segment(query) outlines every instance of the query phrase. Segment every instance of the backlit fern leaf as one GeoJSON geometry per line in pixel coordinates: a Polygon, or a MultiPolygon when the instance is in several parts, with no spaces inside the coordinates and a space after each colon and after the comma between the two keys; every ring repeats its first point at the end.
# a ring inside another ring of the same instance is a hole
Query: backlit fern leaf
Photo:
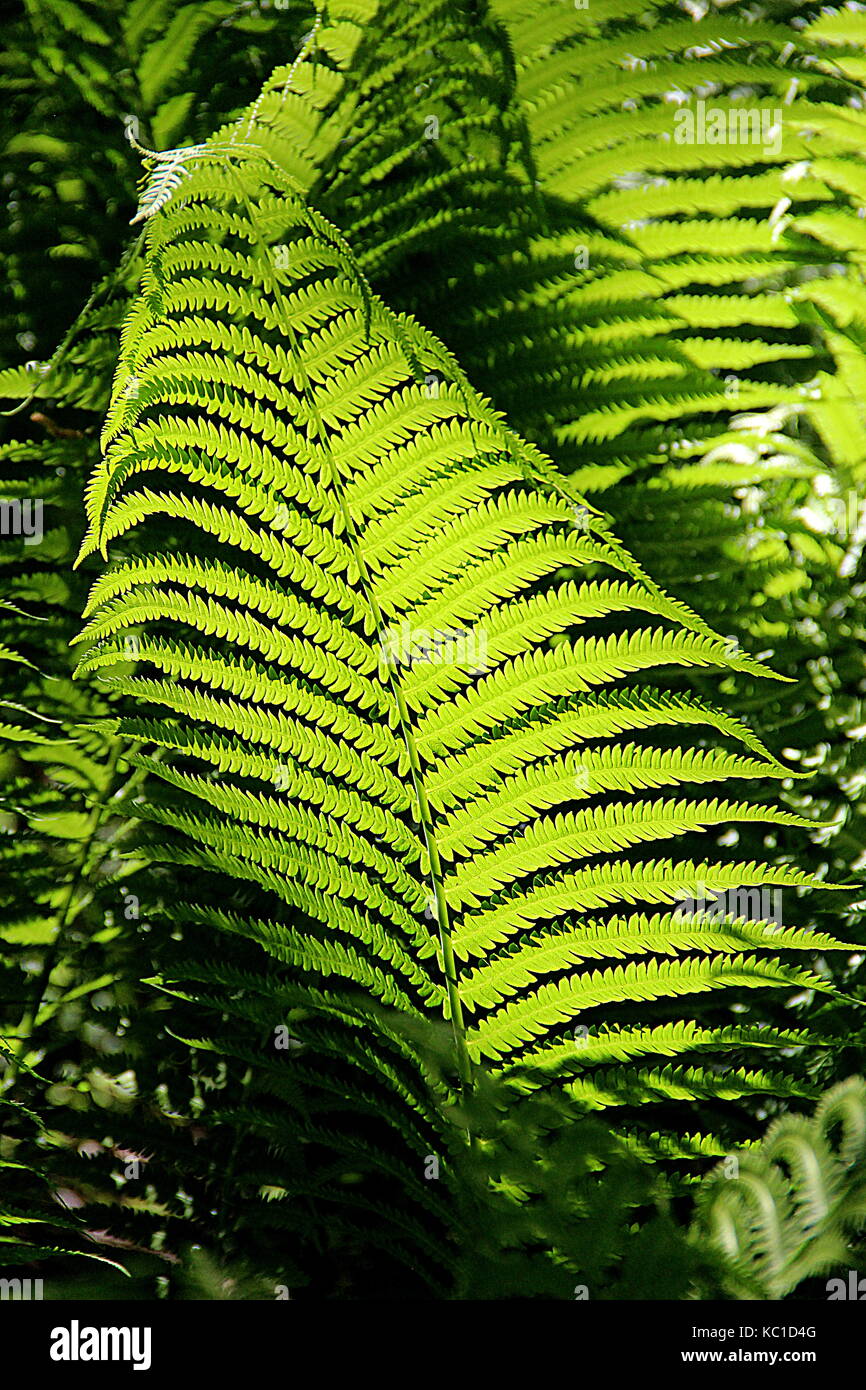
{"type": "MultiPolygon", "coordinates": [[[[790,814],[731,800],[643,799],[645,787],[786,775],[745,726],[694,699],[642,686],[649,673],[702,665],[770,675],[651,583],[592,509],[576,510],[541,455],[510,432],[429,333],[370,294],[340,236],[309,209],[270,159],[224,160],[216,149],[148,222],[145,288],[125,330],[102,459],[88,487],[89,530],[82,553],[110,552],[113,561],[92,590],[82,663],[142,709],[111,722],[112,732],[146,747],[132,758],[155,776],[138,813],[172,833],[149,844],[155,858],[219,871],[269,902],[269,919],[253,922],[181,901],[164,907],[180,919],[249,937],[281,970],[263,969],[256,1019],[278,1016],[278,1000],[336,1020],[366,1022],[372,1056],[392,1034],[375,1001],[449,1025],[462,1082],[482,1056],[511,1068],[529,1045],[560,1058],[564,1030],[592,1009],[617,1028],[622,1004],[669,1009],[674,1030],[684,999],[707,990],[821,987],[821,979],[776,955],[816,945],[807,932],[768,933],[755,923],[706,930],[667,914],[647,921],[641,909],[749,884],[808,887],[809,877],[790,868],[658,857],[658,842],[684,834],[688,850],[704,826],[726,818],[795,824],[790,814]],[[679,748],[677,731],[685,722],[726,735],[734,747],[679,748]],[[625,942],[650,932],[651,959],[620,964],[625,942]],[[110,674],[125,637],[134,638],[137,670],[110,674]],[[448,378],[432,393],[423,377],[432,368],[448,378]],[[574,969],[584,939],[595,967],[574,969]],[[670,744],[642,741],[664,726],[670,744]],[[617,632],[593,630],[616,614],[617,632]]],[[[575,1082],[598,1104],[800,1089],[779,1073],[750,1072],[729,1080],[688,1060],[690,1033],[679,1031],[683,1067],[637,1074],[615,1069],[575,1082]]],[[[656,1027],[634,1033],[634,1055],[671,1054],[659,1012],[656,1027]]],[[[697,1051],[731,1048],[733,1034],[709,1027],[693,1037],[697,1051]]],[[[181,960],[171,990],[219,978],[181,960]]],[[[627,1027],[617,1032],[619,1056],[632,1056],[627,1027]]],[[[226,1006],[240,1016],[243,998],[234,991],[226,1006]]]]}

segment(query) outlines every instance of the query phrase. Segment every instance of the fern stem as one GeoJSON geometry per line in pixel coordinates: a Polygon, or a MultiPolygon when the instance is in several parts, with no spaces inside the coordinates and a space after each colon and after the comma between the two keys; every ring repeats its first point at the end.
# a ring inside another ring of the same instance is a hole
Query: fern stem
{"type": "MultiPolygon", "coordinates": [[[[465,1094],[472,1090],[472,1067],[465,1036],[465,1024],[459,990],[459,978],[449,930],[449,914],[432,813],[426,794],[421,763],[413,736],[408,708],[393,663],[387,660],[388,682],[395,701],[402,735],[407,754],[418,819],[428,856],[430,879],[434,897],[442,963],[461,1092],[465,1094]]],[[[288,311],[285,316],[286,330],[292,345],[294,363],[310,413],[308,436],[312,442],[313,430],[328,468],[329,479],[359,572],[360,585],[370,611],[381,652],[385,652],[385,626],[365,559],[356,525],[347,504],[326,432],[298,346],[296,333],[288,311]]],[[[241,185],[239,192],[255,232],[261,259],[268,273],[274,295],[284,302],[282,286],[273,272],[270,258],[258,232],[256,221],[245,190],[241,185]]]]}
{"type": "MultiPolygon", "coordinates": [[[[319,32],[324,21],[324,5],[320,0],[316,5],[316,12],[313,27],[303,43],[301,48],[291,65],[283,86],[281,105],[284,100],[296,71],[306,59],[311,52],[317,50],[319,32]]],[[[266,83],[252,107],[249,116],[245,138],[249,139],[252,128],[256,121],[259,109],[265,97],[271,92],[272,88],[266,83]]]]}
{"type": "MultiPolygon", "coordinates": [[[[424,784],[423,771],[412,731],[411,721],[403,690],[392,661],[387,659],[388,682],[396,704],[401,731],[406,749],[416,806],[416,813],[428,855],[430,878],[434,896],[443,971],[445,980],[458,1074],[463,1091],[472,1089],[472,1069],[465,1037],[465,1026],[459,990],[459,980],[449,927],[449,911],[444,889],[443,875],[432,813],[424,784]]],[[[385,626],[362,550],[356,525],[348,507],[326,441],[324,445],[330,467],[332,485],[359,570],[361,587],[372,616],[381,653],[385,653],[385,626]]],[[[310,401],[319,429],[323,429],[314,403],[310,401]]],[[[304,373],[305,389],[310,389],[304,373]]]]}
{"type": "MultiPolygon", "coordinates": [[[[472,1086],[472,1069],[465,1038],[465,1026],[459,990],[459,980],[449,929],[449,912],[444,890],[443,875],[433,819],[423,780],[423,771],[411,727],[411,722],[403,691],[392,662],[387,660],[389,686],[394,697],[409,764],[417,815],[428,856],[446,987],[459,1078],[463,1089],[470,1090],[472,1086]]],[[[385,626],[372,586],[356,528],[335,476],[333,481],[342,516],[361,575],[361,585],[373,617],[380,650],[384,651],[385,626]]]]}
{"type": "MultiPolygon", "coordinates": [[[[421,764],[402,687],[392,661],[387,659],[388,682],[396,704],[401,731],[406,749],[416,806],[416,813],[428,855],[430,878],[434,896],[443,971],[445,979],[458,1073],[463,1091],[472,1089],[472,1069],[465,1037],[465,1026],[459,990],[459,981],[449,927],[449,912],[444,889],[443,876],[433,818],[426,792],[421,764]]],[[[330,467],[331,483],[339,505],[341,517],[359,569],[360,584],[372,616],[381,653],[385,653],[385,626],[362,550],[358,531],[345,499],[327,442],[323,437],[324,430],[304,373],[305,390],[320,433],[320,439],[330,467]]]]}

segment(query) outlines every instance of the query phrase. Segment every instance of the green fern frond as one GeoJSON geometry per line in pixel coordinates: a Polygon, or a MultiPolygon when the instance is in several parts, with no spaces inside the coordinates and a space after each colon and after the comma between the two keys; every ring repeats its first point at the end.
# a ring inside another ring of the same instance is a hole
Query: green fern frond
{"type": "MultiPolygon", "coordinates": [[[[720,798],[608,801],[610,790],[788,775],[744,725],[697,701],[622,683],[679,665],[771,674],[649,581],[600,516],[585,508],[586,530],[543,459],[522,444],[457,372],[432,394],[418,378],[449,360],[424,329],[390,314],[362,283],[352,256],[268,160],[225,161],[216,145],[148,224],[147,288],[125,331],[104,455],[88,490],[89,532],[82,552],[121,551],[92,591],[81,672],[96,672],[142,709],[111,723],[116,734],[165,750],[162,759],[133,755],[165,787],[130,809],[177,837],[150,842],[156,860],[214,870],[280,901],[298,915],[288,924],[244,931],[265,953],[298,971],[298,995],[317,1013],[335,1010],[339,980],[387,1004],[451,1020],[460,1074],[469,1083],[471,1058],[518,1059],[527,1044],[558,1047],[558,1032],[584,1010],[735,987],[825,988],[819,976],[779,962],[776,951],[818,944],[793,930],[777,936],[762,923],[708,927],[658,916],[645,943],[643,916],[571,925],[575,911],[668,903],[749,884],[806,887],[810,877],[788,867],[639,857],[639,847],[735,820],[805,826],[798,815],[720,798]],[[697,724],[746,746],[749,756],[714,747],[653,747],[622,742],[624,732],[697,724]],[[233,233],[262,199],[285,256],[256,233],[243,256],[214,241],[216,209],[233,233]],[[111,676],[126,636],[135,634],[136,670],[111,676]],[[628,944],[652,959],[617,966],[628,944]],[[573,964],[589,955],[601,968],[574,976],[573,964]],[[622,630],[595,635],[593,625],[614,617],[622,630]],[[481,962],[464,980],[456,961],[481,962]]],[[[669,1098],[713,1093],[713,1072],[685,1067],[669,1098]]],[[[716,1083],[718,1096],[789,1087],[779,1075],[716,1083]]],[[[239,918],[200,910],[197,920],[212,930],[237,931],[239,918]]],[[[592,1103],[614,1094],[620,1073],[612,1072],[592,1103]]]]}

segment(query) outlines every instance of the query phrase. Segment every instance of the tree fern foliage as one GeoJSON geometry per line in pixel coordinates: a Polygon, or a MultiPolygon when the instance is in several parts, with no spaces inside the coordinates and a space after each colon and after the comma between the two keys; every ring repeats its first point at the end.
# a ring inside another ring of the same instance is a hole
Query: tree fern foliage
{"type": "MultiPolygon", "coordinates": [[[[51,256],[94,271],[62,282],[71,307],[41,362],[9,364],[0,383],[20,412],[2,456],[12,495],[40,495],[51,523],[40,546],[6,549],[3,823],[14,877],[3,901],[2,1161],[13,1179],[3,1209],[21,1262],[114,1245],[135,1277],[164,1277],[190,1229],[238,1267],[249,1289],[331,1287],[344,1260],[437,1297],[695,1297],[780,1297],[849,1256],[859,1230],[859,1083],[828,1093],[811,1123],[783,1115],[757,1144],[762,1122],[846,1074],[845,1040],[861,1035],[857,912],[837,886],[856,879],[856,835],[829,854],[839,800],[855,807],[860,672],[856,536],[822,537],[812,529],[826,487],[857,492],[860,267],[856,21],[810,12],[624,3],[379,6],[372,0],[339,0],[318,9],[185,4],[84,7],[51,1],[44,22],[21,21],[13,87],[42,93],[10,148],[18,193],[83,209],[96,189],[109,203],[105,221],[68,227],[51,256]],[[688,93],[724,107],[784,104],[779,147],[678,145],[670,136],[688,93]],[[116,122],[80,195],[50,173],[77,160],[75,127],[53,146],[44,131],[57,102],[116,122]],[[826,787],[815,792],[801,741],[778,730],[795,723],[835,744],[826,787]],[[47,79],[48,53],[75,41],[87,57],[47,79]],[[738,1144],[739,1179],[700,1176],[738,1144]],[[849,683],[851,707],[822,701],[821,681],[849,683]],[[668,1205],[699,1193],[691,1235],[668,1205]],[[42,1200],[39,1181],[83,1210],[82,1220],[42,1200]],[[828,629],[834,666],[814,666],[828,629]]],[[[21,230],[12,235],[12,332],[46,311],[21,230]]],[[[205,1256],[184,1277],[211,1281],[205,1256]]]]}

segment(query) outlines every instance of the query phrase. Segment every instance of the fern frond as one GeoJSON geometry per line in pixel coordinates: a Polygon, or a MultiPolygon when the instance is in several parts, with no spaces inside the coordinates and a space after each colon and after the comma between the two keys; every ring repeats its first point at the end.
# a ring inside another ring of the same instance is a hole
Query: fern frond
{"type": "MultiPolygon", "coordinates": [[[[516,1063],[526,1045],[558,1048],[558,1032],[583,1011],[734,988],[825,988],[819,976],[782,963],[775,953],[819,944],[794,930],[776,934],[763,922],[685,926],[675,913],[575,923],[574,912],[679,901],[748,884],[807,887],[809,876],[787,867],[658,858],[657,844],[734,820],[805,826],[798,815],[716,796],[645,801],[634,794],[649,786],[788,776],[744,724],[697,700],[630,685],[676,666],[769,674],[651,581],[599,515],[586,507],[581,525],[545,460],[510,431],[423,328],[391,314],[363,283],[350,252],[267,160],[225,161],[215,144],[178,194],[148,221],[148,288],[126,331],[103,460],[89,487],[89,532],[82,552],[121,551],[92,591],[81,672],[97,672],[141,707],[111,726],[128,739],[161,747],[164,756],[133,755],[165,788],[134,808],[174,837],[149,842],[155,860],[216,871],[284,906],[243,931],[264,953],[296,971],[297,995],[317,1014],[350,1017],[337,992],[346,981],[384,1003],[449,1021],[464,1084],[472,1057],[516,1063]],[[268,217],[240,255],[215,238],[217,209],[231,238],[261,198],[268,217]],[[621,735],[665,727],[672,747],[628,743],[621,735]],[[135,634],[136,671],[110,674],[128,635],[135,634]],[[703,724],[706,747],[678,747],[678,730],[703,724]],[[138,489],[142,471],[171,480],[171,493],[138,489]],[[429,368],[450,373],[435,395],[422,382],[429,368]],[[711,743],[719,732],[747,749],[733,754],[711,743]],[[137,400],[123,397],[130,374],[143,386],[137,400]],[[279,220],[283,256],[266,239],[279,220]],[[598,970],[572,974],[583,958],[599,960],[598,970]],[[615,964],[628,950],[650,960],[615,964]],[[463,979],[457,962],[480,961],[463,979]]],[[[647,1096],[713,1094],[713,1072],[684,1063],[681,1082],[646,1073],[647,1096]]],[[[789,1087],[779,1075],[747,1074],[715,1086],[718,1097],[789,1087]]],[[[240,915],[197,915],[210,929],[237,932],[240,915]]],[[[613,1101],[621,1073],[614,1071],[592,1094],[613,1101]]],[[[710,1028],[693,1038],[698,1051],[710,1047],[710,1028]]]]}

